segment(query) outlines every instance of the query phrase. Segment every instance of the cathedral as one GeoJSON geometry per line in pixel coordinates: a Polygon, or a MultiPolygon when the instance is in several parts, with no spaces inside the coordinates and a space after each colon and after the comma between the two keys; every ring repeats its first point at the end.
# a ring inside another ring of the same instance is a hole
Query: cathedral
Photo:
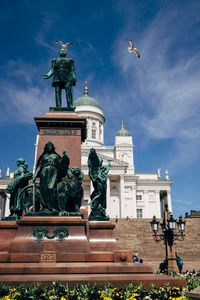
{"type": "Polygon", "coordinates": [[[132,136],[124,127],[122,122],[121,129],[116,132],[115,139],[115,144],[112,146],[106,146],[104,143],[104,125],[105,119],[103,111],[98,101],[88,95],[88,89],[86,84],[83,96],[75,100],[74,103],[78,116],[87,118],[87,139],[82,145],[82,169],[84,173],[84,179],[83,183],[84,189],[84,199],[86,207],[90,200],[90,195],[92,192],[92,185],[89,178],[88,173],[87,161],[90,148],[95,148],[98,155],[106,166],[110,159],[111,163],[111,168],[108,174],[107,187],[107,214],[112,218],[152,218],[154,214],[158,218],[163,217],[166,204],[170,212],[172,211],[171,192],[171,186],[172,182],[169,178],[167,169],[165,173],[165,178],[161,177],[159,169],[157,173],[143,173],[135,171],[134,162],[134,148],[132,136]]]}
{"type": "MultiPolygon", "coordinates": [[[[84,204],[86,209],[90,210],[89,204],[90,200],[90,196],[93,190],[92,184],[89,177],[87,164],[89,152],[91,148],[95,148],[99,158],[103,160],[103,165],[108,165],[109,161],[111,162],[111,168],[107,176],[107,215],[111,218],[152,218],[154,214],[158,218],[162,218],[166,205],[172,213],[171,190],[171,186],[172,182],[169,178],[167,169],[165,173],[165,178],[162,178],[159,170],[155,173],[144,173],[136,171],[134,165],[134,148],[132,136],[124,127],[123,122],[120,129],[116,132],[115,139],[115,144],[112,146],[106,146],[104,143],[104,125],[105,119],[103,111],[99,102],[88,95],[87,83],[84,90],[84,95],[74,101],[75,111],[79,117],[83,117],[87,119],[87,138],[81,147],[81,160],[82,170],[84,174],[83,186],[84,192],[84,204]]],[[[0,218],[9,215],[9,200],[6,196],[5,190],[7,185],[13,178],[13,173],[7,170],[6,177],[2,177],[0,172],[0,218]]],[[[37,139],[36,141],[36,149],[37,147],[37,139]]]]}

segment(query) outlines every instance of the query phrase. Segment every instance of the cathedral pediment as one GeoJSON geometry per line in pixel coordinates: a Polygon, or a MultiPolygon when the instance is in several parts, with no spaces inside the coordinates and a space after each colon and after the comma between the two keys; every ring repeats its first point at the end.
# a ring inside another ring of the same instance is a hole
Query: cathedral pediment
{"type": "MultiPolygon", "coordinates": [[[[125,162],[118,159],[114,159],[109,157],[105,155],[103,155],[96,150],[97,154],[99,158],[103,159],[103,163],[106,164],[107,164],[110,159],[112,167],[128,167],[128,163],[125,162]]],[[[86,166],[87,164],[88,157],[90,150],[82,150],[81,155],[82,153],[82,166],[86,166]]]]}

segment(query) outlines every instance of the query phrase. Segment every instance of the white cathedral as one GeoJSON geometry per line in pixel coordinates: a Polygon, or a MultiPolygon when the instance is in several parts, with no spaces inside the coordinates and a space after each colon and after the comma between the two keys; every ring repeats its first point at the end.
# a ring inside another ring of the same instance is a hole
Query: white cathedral
{"type": "Polygon", "coordinates": [[[158,218],[163,217],[166,204],[172,213],[171,190],[171,186],[172,182],[169,178],[167,169],[165,173],[165,179],[160,176],[160,170],[154,174],[135,172],[134,161],[134,147],[132,137],[128,131],[124,129],[123,124],[121,129],[116,133],[114,146],[106,146],[104,143],[104,126],[105,118],[101,107],[98,101],[88,96],[88,89],[86,84],[83,97],[78,98],[74,102],[78,116],[87,118],[87,139],[82,145],[82,169],[84,173],[84,179],[83,181],[85,205],[88,205],[92,191],[92,184],[88,175],[88,171],[87,162],[90,148],[95,148],[99,157],[103,159],[103,164],[108,165],[108,161],[111,160],[111,168],[108,174],[107,185],[107,214],[112,218],[152,218],[154,214],[158,218]]]}
{"type": "MultiPolygon", "coordinates": [[[[104,125],[105,119],[103,111],[98,101],[88,96],[88,89],[86,84],[83,96],[73,101],[78,116],[87,118],[87,138],[81,147],[82,155],[81,162],[84,175],[83,185],[85,206],[89,208],[90,195],[93,190],[92,183],[88,175],[88,169],[87,162],[90,148],[95,148],[98,155],[103,160],[103,164],[108,165],[108,161],[111,160],[111,168],[107,176],[107,215],[111,218],[152,218],[154,214],[158,218],[162,217],[167,204],[170,212],[172,212],[171,191],[171,186],[172,182],[169,178],[167,169],[165,173],[165,178],[161,177],[159,168],[157,173],[143,173],[135,171],[134,162],[134,147],[132,137],[128,131],[124,128],[122,122],[122,128],[116,133],[114,146],[106,146],[104,143],[104,125]]],[[[1,177],[1,170],[0,173],[0,218],[5,215],[9,215],[9,204],[5,194],[6,187],[14,174],[7,171],[6,177],[1,177]]]]}

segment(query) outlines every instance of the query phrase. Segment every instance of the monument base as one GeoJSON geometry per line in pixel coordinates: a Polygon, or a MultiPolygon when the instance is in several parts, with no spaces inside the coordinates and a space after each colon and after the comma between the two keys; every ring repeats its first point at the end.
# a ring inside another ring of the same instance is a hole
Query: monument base
{"type": "Polygon", "coordinates": [[[184,279],[178,279],[153,273],[153,266],[145,264],[132,263],[132,255],[131,251],[125,250],[121,250],[114,236],[114,231],[115,225],[108,221],[90,221],[79,216],[25,216],[21,219],[16,221],[0,221],[0,282],[4,282],[11,286],[36,282],[49,283],[56,280],[72,285],[84,282],[101,284],[111,282],[113,286],[120,287],[132,283],[143,284],[147,289],[153,284],[159,286],[163,286],[168,282],[171,286],[175,286],[179,287],[185,285],[184,279]]]}
{"type": "Polygon", "coordinates": [[[67,112],[71,111],[75,111],[75,107],[67,108],[69,107],[49,107],[49,111],[63,111],[67,112]]]}

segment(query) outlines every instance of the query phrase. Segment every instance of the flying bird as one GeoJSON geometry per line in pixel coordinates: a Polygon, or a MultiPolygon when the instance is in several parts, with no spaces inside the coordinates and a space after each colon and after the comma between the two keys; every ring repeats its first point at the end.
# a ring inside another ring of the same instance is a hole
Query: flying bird
{"type": "Polygon", "coordinates": [[[132,40],[129,40],[130,44],[130,48],[129,46],[128,50],[130,53],[133,52],[137,55],[138,58],[140,58],[140,55],[137,49],[136,47],[135,49],[135,46],[132,40]]]}
{"type": "Polygon", "coordinates": [[[64,50],[66,50],[68,46],[74,46],[74,44],[70,43],[63,44],[63,42],[58,40],[55,40],[55,43],[60,45],[64,50]]]}

